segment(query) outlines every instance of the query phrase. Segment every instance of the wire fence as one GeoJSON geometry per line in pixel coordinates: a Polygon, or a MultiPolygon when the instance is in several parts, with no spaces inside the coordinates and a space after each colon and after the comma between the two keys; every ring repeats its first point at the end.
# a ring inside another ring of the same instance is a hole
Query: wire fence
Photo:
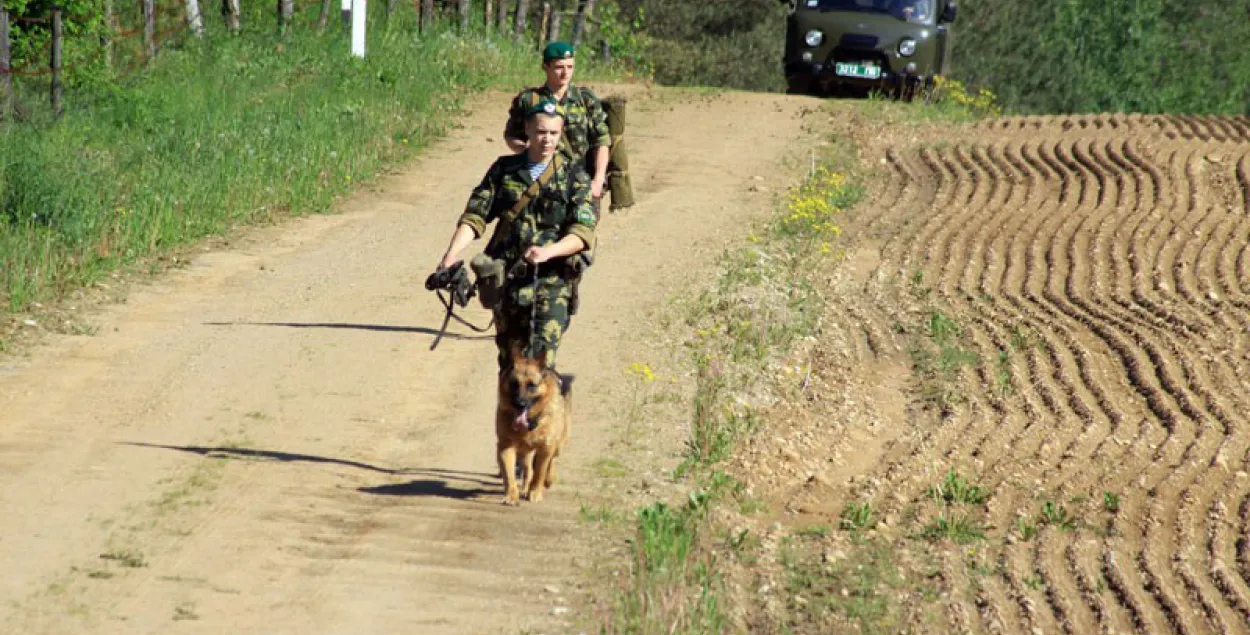
{"type": "MultiPolygon", "coordinates": [[[[91,74],[122,78],[143,70],[166,46],[188,37],[203,37],[206,29],[198,0],[132,0],[126,11],[113,11],[113,0],[104,0],[104,16],[90,29],[81,28],[90,16],[67,16],[63,8],[53,4],[44,15],[16,15],[0,6],[0,120],[25,118],[46,96],[54,117],[63,112],[62,96],[66,78],[79,79],[91,74]],[[68,61],[65,56],[67,40],[72,44],[68,61]],[[75,25],[66,36],[66,21],[75,25]],[[15,53],[14,42],[21,42],[21,50],[15,53]]],[[[540,3],[524,0],[385,0],[385,16],[410,8],[422,34],[438,22],[453,24],[463,32],[475,30],[509,34],[520,42],[533,37],[538,48],[567,34],[576,47],[600,23],[593,16],[598,0],[547,0],[540,3]]],[[[322,30],[330,27],[333,4],[340,4],[343,25],[350,24],[351,0],[320,0],[319,6],[305,6],[303,24],[322,30]],[[309,14],[317,10],[315,21],[309,14]]],[[[222,27],[231,32],[239,32],[244,26],[238,0],[222,0],[222,27]]],[[[293,0],[277,2],[276,26],[284,34],[300,23],[293,0]]],[[[601,53],[611,55],[605,45],[601,53]]]]}

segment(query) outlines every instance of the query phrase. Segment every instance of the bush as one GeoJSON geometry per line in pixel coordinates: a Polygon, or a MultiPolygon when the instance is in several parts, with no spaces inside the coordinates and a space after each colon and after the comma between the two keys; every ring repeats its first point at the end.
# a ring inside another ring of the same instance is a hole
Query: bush
{"type": "Polygon", "coordinates": [[[970,84],[991,87],[1010,110],[1021,112],[1173,112],[1226,114],[1250,112],[1250,52],[1242,45],[1250,35],[1250,0],[1175,2],[1160,0],[1069,0],[1059,3],[1009,3],[1004,0],[967,0],[961,3],[961,18],[955,29],[952,74],[970,84]]]}
{"type": "Polygon", "coordinates": [[[91,282],[117,267],[240,224],[280,215],[323,211],[356,183],[406,156],[452,123],[464,94],[492,85],[519,86],[537,73],[533,51],[499,40],[434,33],[417,39],[409,23],[375,20],[365,61],[347,56],[347,35],[336,28],[323,35],[307,28],[283,39],[259,25],[239,36],[218,35],[164,50],[149,72],[72,95],[76,101],[54,125],[37,116],[32,124],[0,123],[0,303],[17,312],[35,301],[91,282]]]}
{"type": "Polygon", "coordinates": [[[635,20],[646,35],[650,44],[647,55],[656,80],[664,84],[713,86],[759,90],[784,90],[784,81],[781,71],[781,58],[785,28],[785,7],[776,0],[734,0],[727,2],[674,2],[670,0],[619,0],[619,5],[629,20],[635,20]]]}

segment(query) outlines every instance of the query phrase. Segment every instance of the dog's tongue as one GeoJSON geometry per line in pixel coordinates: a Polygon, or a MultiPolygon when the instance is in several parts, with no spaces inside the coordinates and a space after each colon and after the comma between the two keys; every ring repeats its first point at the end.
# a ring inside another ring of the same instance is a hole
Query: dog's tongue
{"type": "Polygon", "coordinates": [[[523,409],[514,421],[514,428],[517,430],[527,430],[529,426],[528,411],[523,409]]]}

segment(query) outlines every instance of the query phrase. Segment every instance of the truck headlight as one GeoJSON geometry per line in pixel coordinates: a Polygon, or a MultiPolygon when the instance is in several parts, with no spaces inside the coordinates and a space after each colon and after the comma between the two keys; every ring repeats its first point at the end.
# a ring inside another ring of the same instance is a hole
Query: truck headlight
{"type": "Polygon", "coordinates": [[[913,56],[916,52],[916,48],[917,44],[915,40],[911,38],[903,38],[898,45],[898,52],[900,56],[907,57],[913,56]]]}
{"type": "Polygon", "coordinates": [[[824,35],[822,31],[814,29],[807,32],[804,38],[806,44],[810,47],[818,47],[824,40],[824,35]]]}

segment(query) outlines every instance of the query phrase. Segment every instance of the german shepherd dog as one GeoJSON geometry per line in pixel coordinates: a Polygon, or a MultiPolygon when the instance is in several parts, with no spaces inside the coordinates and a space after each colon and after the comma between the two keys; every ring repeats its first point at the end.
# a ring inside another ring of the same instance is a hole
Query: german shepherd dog
{"type": "Polygon", "coordinates": [[[510,367],[500,373],[496,419],[497,453],[500,475],[505,485],[504,505],[519,505],[519,493],[524,491],[529,502],[541,502],[545,488],[550,488],[555,481],[555,461],[568,441],[572,415],[572,376],[562,377],[542,361],[524,357],[519,348],[513,348],[510,367]],[[519,458],[523,467],[522,478],[519,488],[516,478],[516,463],[519,458]]]}

